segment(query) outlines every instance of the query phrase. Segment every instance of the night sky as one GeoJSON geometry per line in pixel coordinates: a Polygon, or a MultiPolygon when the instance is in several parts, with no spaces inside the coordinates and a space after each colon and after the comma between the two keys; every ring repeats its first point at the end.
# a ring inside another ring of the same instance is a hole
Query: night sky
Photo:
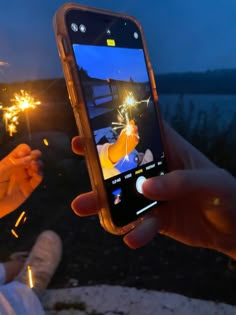
{"type": "MultiPolygon", "coordinates": [[[[121,0],[117,1],[97,0],[81,0],[80,3],[123,12],[133,15],[140,21],[144,29],[153,66],[155,73],[194,71],[202,71],[226,68],[236,68],[236,0],[200,0],[196,1],[182,0],[121,0]]],[[[63,76],[55,42],[52,24],[52,17],[57,8],[66,1],[54,0],[1,0],[0,15],[0,62],[8,62],[9,66],[0,66],[0,81],[17,81],[42,78],[49,78],[63,76]]]]}

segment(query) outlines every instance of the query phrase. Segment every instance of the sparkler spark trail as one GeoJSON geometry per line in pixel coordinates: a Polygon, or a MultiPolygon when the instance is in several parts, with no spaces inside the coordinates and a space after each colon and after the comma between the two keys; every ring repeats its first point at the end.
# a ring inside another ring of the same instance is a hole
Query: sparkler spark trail
{"type": "Polygon", "coordinates": [[[26,211],[22,211],[20,215],[18,217],[15,223],[13,228],[11,230],[12,235],[16,238],[19,238],[19,226],[25,224],[26,220],[27,220],[26,211]]]}
{"type": "Polygon", "coordinates": [[[11,232],[15,238],[19,238],[18,234],[16,233],[14,229],[11,229],[11,232]]]}
{"type": "Polygon", "coordinates": [[[25,214],[25,211],[23,211],[18,218],[15,224],[15,227],[18,227],[25,214]]]}
{"type": "Polygon", "coordinates": [[[132,92],[128,91],[130,92],[128,92],[123,104],[119,105],[118,114],[118,122],[112,122],[112,125],[114,125],[113,129],[115,130],[127,127],[127,130],[129,130],[128,125],[129,127],[129,122],[133,119],[132,116],[132,110],[135,109],[138,104],[145,103],[148,105],[150,100],[150,96],[148,99],[140,101],[137,101],[134,96],[132,92]]]}
{"type": "MultiPolygon", "coordinates": [[[[138,104],[145,103],[148,105],[150,100],[150,96],[147,100],[137,101],[131,91],[129,91],[125,99],[123,104],[119,105],[118,114],[118,122],[112,122],[113,128],[114,130],[123,129],[124,129],[125,132],[127,137],[126,138],[126,148],[128,147],[128,137],[132,135],[137,136],[139,139],[138,134],[134,133],[134,128],[132,124],[130,124],[130,121],[133,120],[132,115],[132,110],[135,109],[138,104]]],[[[128,155],[127,149],[126,149],[126,153],[124,159],[128,161],[129,160],[128,155]]]]}
{"type": "Polygon", "coordinates": [[[29,284],[30,288],[33,288],[34,284],[33,283],[32,271],[30,265],[28,265],[27,268],[28,274],[29,284]]]}
{"type": "Polygon", "coordinates": [[[45,138],[44,137],[43,142],[45,146],[49,146],[49,143],[47,139],[45,138]]]}
{"type": "Polygon", "coordinates": [[[8,135],[13,136],[13,134],[17,132],[17,125],[19,124],[18,119],[20,113],[24,112],[25,114],[28,131],[29,137],[31,140],[30,122],[29,124],[28,111],[30,109],[35,109],[37,105],[38,106],[42,103],[40,101],[36,101],[29,93],[23,90],[20,90],[20,93],[15,93],[13,99],[11,99],[12,105],[7,107],[2,107],[3,113],[4,111],[3,118],[5,125],[6,131],[10,134],[8,135]]]}

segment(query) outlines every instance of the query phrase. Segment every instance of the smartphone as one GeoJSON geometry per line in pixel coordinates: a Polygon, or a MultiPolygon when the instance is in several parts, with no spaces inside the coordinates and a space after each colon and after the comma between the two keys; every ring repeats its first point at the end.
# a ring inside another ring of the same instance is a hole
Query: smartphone
{"type": "Polygon", "coordinates": [[[97,193],[99,200],[99,216],[101,224],[108,232],[115,234],[123,234],[132,229],[142,221],[146,213],[159,205],[160,201],[150,201],[142,195],[142,184],[147,178],[164,175],[167,171],[166,156],[164,146],[164,140],[161,122],[156,85],[141,25],[135,18],[121,13],[112,12],[71,3],[68,3],[59,8],[54,17],[54,27],[58,49],[71,103],[79,133],[84,139],[84,145],[85,157],[92,187],[97,193]]]}

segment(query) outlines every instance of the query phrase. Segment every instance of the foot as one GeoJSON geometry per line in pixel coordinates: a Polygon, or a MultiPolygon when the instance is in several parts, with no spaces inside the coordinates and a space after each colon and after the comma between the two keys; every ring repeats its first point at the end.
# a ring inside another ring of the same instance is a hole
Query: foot
{"type": "Polygon", "coordinates": [[[22,251],[20,252],[16,252],[12,253],[9,257],[11,261],[20,261],[25,262],[27,258],[29,253],[26,251],[22,251]]]}
{"type": "Polygon", "coordinates": [[[47,230],[41,233],[37,239],[25,263],[23,268],[19,274],[15,279],[16,280],[25,284],[29,286],[39,295],[41,295],[47,287],[50,281],[56,270],[61,258],[62,252],[62,243],[60,238],[55,232],[47,230]]]}

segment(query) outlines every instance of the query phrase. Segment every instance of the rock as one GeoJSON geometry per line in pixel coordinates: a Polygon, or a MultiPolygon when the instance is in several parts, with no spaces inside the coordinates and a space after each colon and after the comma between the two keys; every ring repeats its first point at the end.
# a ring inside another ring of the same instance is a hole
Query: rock
{"type": "Polygon", "coordinates": [[[96,286],[72,288],[68,289],[48,290],[45,295],[43,300],[43,304],[47,315],[86,315],[90,314],[109,315],[195,315],[236,315],[236,306],[229,305],[215,302],[189,298],[178,294],[124,287],[118,286],[98,285],[96,286]]]}

